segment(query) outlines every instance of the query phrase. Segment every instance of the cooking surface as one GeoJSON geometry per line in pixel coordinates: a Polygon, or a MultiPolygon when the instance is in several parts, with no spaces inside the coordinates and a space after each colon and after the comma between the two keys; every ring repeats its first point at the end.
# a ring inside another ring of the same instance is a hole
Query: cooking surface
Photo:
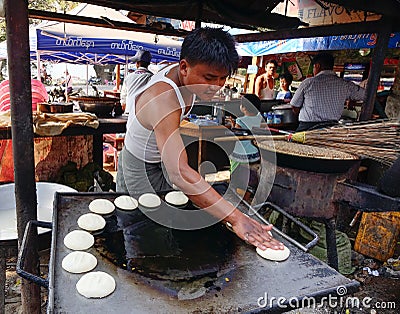
{"type": "MultiPolygon", "coordinates": [[[[117,228],[106,228],[104,232],[98,236],[95,247],[103,255],[118,266],[151,278],[160,279],[166,279],[170,281],[187,281],[206,276],[217,277],[217,273],[221,273],[233,267],[231,256],[238,244],[233,233],[220,224],[198,230],[188,231],[181,231],[165,227],[154,222],[138,211],[129,212],[118,210],[116,212],[119,230],[124,225],[123,230],[113,231],[117,228]]],[[[115,225],[115,219],[109,219],[109,225],[115,225]]],[[[166,281],[160,281],[162,286],[166,281]]]]}
{"type": "Polygon", "coordinates": [[[356,289],[359,283],[351,281],[309,254],[304,253],[289,243],[283,242],[292,251],[289,259],[283,262],[274,262],[263,259],[257,255],[254,248],[235,238],[235,248],[229,262],[219,270],[218,276],[209,275],[190,281],[157,280],[120,268],[103,256],[94,248],[87,250],[98,258],[98,266],[93,270],[108,272],[116,281],[116,291],[105,299],[86,299],[76,291],[75,286],[81,275],[67,273],[61,267],[62,259],[71,251],[63,245],[63,239],[68,232],[78,228],[76,221],[80,215],[89,212],[88,206],[91,200],[102,197],[112,201],[119,195],[108,193],[97,194],[89,193],[57,193],[53,221],[53,234],[50,267],[49,312],[60,313],[171,313],[205,312],[256,312],[262,309],[257,304],[257,300],[267,294],[269,298],[286,298],[310,296],[320,297],[336,291],[336,287],[344,285],[349,292],[356,289]]]}

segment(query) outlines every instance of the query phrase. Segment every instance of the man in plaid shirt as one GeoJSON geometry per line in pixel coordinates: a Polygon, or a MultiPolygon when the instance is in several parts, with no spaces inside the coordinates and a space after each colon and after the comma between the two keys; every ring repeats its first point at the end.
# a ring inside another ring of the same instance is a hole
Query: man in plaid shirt
{"type": "Polygon", "coordinates": [[[337,123],[340,118],[344,108],[345,101],[349,99],[352,100],[364,100],[365,90],[352,82],[346,81],[338,77],[333,70],[334,64],[334,57],[328,53],[319,53],[313,59],[313,71],[314,77],[305,79],[300,85],[290,102],[295,113],[299,115],[299,125],[296,131],[303,131],[315,127],[328,125],[337,123]]]}

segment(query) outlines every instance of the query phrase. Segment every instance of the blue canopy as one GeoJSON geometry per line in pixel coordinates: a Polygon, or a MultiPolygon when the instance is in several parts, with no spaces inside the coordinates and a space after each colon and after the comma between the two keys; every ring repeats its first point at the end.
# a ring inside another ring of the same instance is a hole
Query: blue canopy
{"type": "MultiPolygon", "coordinates": [[[[36,29],[37,50],[40,54],[41,60],[58,60],[61,62],[66,62],[90,64],[109,64],[117,63],[124,64],[129,61],[129,57],[134,56],[138,50],[146,50],[150,51],[153,57],[151,61],[157,63],[161,61],[175,62],[179,61],[181,41],[169,39],[160,44],[147,41],[133,40],[126,38],[112,38],[86,37],[78,35],[61,34],[53,33],[40,29],[36,29]]],[[[156,36],[152,35],[152,39],[156,36]]]]}
{"type": "MultiPolygon", "coordinates": [[[[374,48],[377,39],[376,34],[357,34],[355,35],[329,36],[325,37],[304,38],[281,40],[276,40],[255,42],[239,43],[237,46],[238,51],[241,56],[257,56],[292,52],[307,51],[333,50],[350,49],[374,48]]],[[[392,33],[389,41],[388,48],[400,48],[400,33],[392,33]]]]}
{"type": "MultiPolygon", "coordinates": [[[[97,27],[93,26],[51,21],[44,21],[37,26],[31,28],[29,32],[30,38],[30,49],[31,59],[36,60],[38,56],[42,61],[65,62],[79,64],[125,64],[135,55],[138,50],[149,50],[152,55],[152,62],[157,63],[162,61],[175,62],[179,61],[180,53],[180,49],[183,39],[179,38],[172,38],[167,36],[116,29],[97,27]]],[[[118,21],[136,24],[122,12],[109,8],[82,3],[74,9],[68,12],[68,14],[87,17],[106,18],[112,21],[118,21]]],[[[0,43],[0,59],[6,59],[7,55],[6,42],[0,43]]]]}

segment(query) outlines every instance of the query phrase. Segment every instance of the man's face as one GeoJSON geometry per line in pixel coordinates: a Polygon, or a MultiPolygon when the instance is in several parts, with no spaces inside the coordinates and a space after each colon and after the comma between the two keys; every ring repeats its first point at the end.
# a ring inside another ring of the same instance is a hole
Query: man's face
{"type": "Polygon", "coordinates": [[[316,75],[320,72],[320,64],[316,63],[314,63],[313,66],[313,73],[314,77],[316,75]]]}
{"type": "Polygon", "coordinates": [[[181,60],[180,65],[180,72],[183,78],[183,83],[187,89],[198,96],[201,100],[211,100],[216,93],[220,88],[224,86],[226,80],[229,75],[229,71],[226,69],[218,69],[211,65],[204,63],[200,63],[195,65],[191,65],[187,62],[185,60],[181,60]]]}
{"type": "Polygon", "coordinates": [[[266,66],[266,72],[268,77],[274,77],[275,74],[277,69],[276,68],[275,64],[271,63],[267,63],[266,66]]]}

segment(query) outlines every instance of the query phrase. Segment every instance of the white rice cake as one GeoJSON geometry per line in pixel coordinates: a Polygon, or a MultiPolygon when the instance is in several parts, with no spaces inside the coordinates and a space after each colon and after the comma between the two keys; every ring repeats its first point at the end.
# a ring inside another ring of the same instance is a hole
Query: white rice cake
{"type": "Polygon", "coordinates": [[[289,256],[290,255],[290,251],[285,245],[283,250],[277,249],[279,250],[273,250],[275,249],[268,248],[265,250],[261,250],[261,249],[257,247],[256,250],[257,254],[266,259],[274,261],[282,261],[286,260],[289,256]]]}
{"type": "Polygon", "coordinates": [[[189,198],[181,191],[172,191],[168,193],[167,193],[165,197],[165,201],[170,204],[173,205],[178,206],[182,206],[186,204],[189,200],[189,198]]]}
{"type": "Polygon", "coordinates": [[[115,291],[116,285],[114,278],[110,275],[104,272],[97,271],[95,272],[90,272],[82,276],[76,284],[76,288],[79,294],[80,294],[87,298],[103,298],[109,295],[115,291]]]}
{"type": "Polygon", "coordinates": [[[93,246],[94,242],[94,237],[89,232],[82,230],[73,230],[64,237],[64,245],[68,248],[72,250],[85,250],[93,246]]]}
{"type": "Polygon", "coordinates": [[[104,215],[112,213],[115,209],[115,208],[114,204],[110,201],[106,199],[94,199],[89,205],[89,210],[97,214],[102,214],[104,215]]]}
{"type": "Polygon", "coordinates": [[[65,256],[62,261],[62,268],[68,272],[73,273],[79,274],[80,273],[84,273],[92,270],[96,267],[97,263],[97,258],[93,255],[91,253],[79,251],[74,251],[65,256]]]}
{"type": "Polygon", "coordinates": [[[123,210],[133,210],[137,208],[138,206],[138,201],[134,198],[130,196],[126,195],[122,195],[118,197],[114,200],[114,202],[115,206],[123,210]]]}
{"type": "Polygon", "coordinates": [[[161,200],[159,196],[153,193],[145,193],[140,196],[138,200],[139,204],[147,208],[155,208],[160,206],[161,204],[161,200]]]}
{"type": "Polygon", "coordinates": [[[83,229],[89,231],[95,231],[103,229],[105,227],[106,223],[105,219],[101,216],[97,214],[92,213],[88,213],[80,216],[77,221],[78,226],[83,229]]]}

